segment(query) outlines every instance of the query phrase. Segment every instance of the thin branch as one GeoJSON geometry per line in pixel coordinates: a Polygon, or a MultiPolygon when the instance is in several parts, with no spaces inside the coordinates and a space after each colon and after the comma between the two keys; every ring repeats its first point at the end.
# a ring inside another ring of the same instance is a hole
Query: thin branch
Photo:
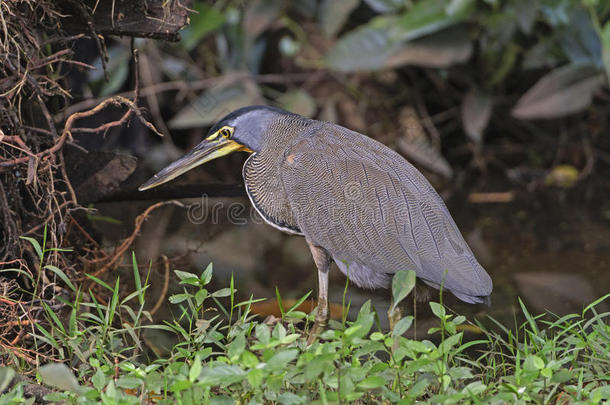
{"type": "MultiPolygon", "coordinates": [[[[180,207],[185,207],[181,202],[171,200],[173,201],[165,201],[156,203],[150,206],[141,214],[135,219],[134,228],[132,234],[128,237],[116,248],[112,258],[102,267],[91,275],[97,277],[109,270],[112,267],[123,257],[123,255],[132,244],[137,236],[144,222],[153,210],[166,205],[176,205],[180,207]]],[[[92,288],[94,282],[90,282],[88,289],[92,288]]]]}

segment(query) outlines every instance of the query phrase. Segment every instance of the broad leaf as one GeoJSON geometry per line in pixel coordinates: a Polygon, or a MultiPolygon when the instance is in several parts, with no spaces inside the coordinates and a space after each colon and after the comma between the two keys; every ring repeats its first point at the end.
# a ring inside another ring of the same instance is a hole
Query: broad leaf
{"type": "Polygon", "coordinates": [[[456,64],[465,62],[470,58],[473,49],[472,42],[465,27],[450,28],[412,41],[401,44],[393,49],[386,58],[383,64],[387,67],[394,67],[406,65],[414,65],[437,68],[445,68],[456,64]]]}
{"type": "Polygon", "coordinates": [[[302,89],[295,89],[281,95],[277,100],[281,107],[289,111],[308,117],[312,117],[316,110],[316,102],[308,92],[302,89]]]}
{"type": "Polygon", "coordinates": [[[521,97],[512,111],[512,115],[519,119],[556,118],[580,111],[587,107],[591,102],[593,95],[604,83],[604,76],[598,69],[585,65],[567,65],[552,71],[543,77],[521,97]]]}
{"type": "Polygon", "coordinates": [[[238,108],[254,104],[260,103],[260,98],[257,92],[254,88],[240,85],[233,85],[226,87],[218,87],[205,92],[193,103],[187,106],[180,111],[169,121],[168,125],[170,129],[183,129],[203,127],[208,126],[214,123],[230,112],[238,108]]]}
{"type": "Polygon", "coordinates": [[[215,385],[227,386],[244,379],[246,372],[239,367],[234,365],[219,364],[214,367],[205,367],[203,368],[199,377],[199,381],[203,384],[212,386],[215,385]]]}
{"type": "Polygon", "coordinates": [[[441,153],[430,141],[422,125],[416,112],[410,107],[406,107],[401,110],[399,118],[401,126],[404,130],[404,136],[398,138],[397,145],[399,149],[408,159],[425,168],[446,178],[451,178],[453,175],[453,170],[441,153]]]}
{"type": "Polygon", "coordinates": [[[181,33],[182,39],[181,44],[186,50],[190,51],[209,33],[219,28],[224,23],[225,18],[222,12],[215,8],[202,2],[195,2],[193,9],[198,12],[189,15],[190,23],[181,33]]]}
{"type": "Polygon", "coordinates": [[[451,1],[448,6],[445,0],[418,1],[411,9],[399,16],[393,15],[385,15],[374,18],[366,24],[343,36],[327,54],[326,62],[332,68],[344,71],[372,70],[409,63],[415,63],[430,66],[439,66],[432,60],[440,54],[443,62],[439,64],[445,66],[458,61],[465,61],[471,53],[471,45],[465,43],[463,36],[455,39],[448,45],[438,38],[430,38],[426,41],[414,45],[412,50],[406,42],[435,33],[465,20],[472,5],[472,0],[451,1]],[[453,45],[456,49],[448,49],[453,45]]]}
{"type": "Polygon", "coordinates": [[[392,27],[391,33],[392,37],[404,41],[412,40],[441,30],[464,20],[470,13],[474,0],[455,0],[448,2],[445,0],[427,0],[418,2],[407,12],[401,16],[398,26],[392,27]]]}
{"type": "Polygon", "coordinates": [[[0,393],[3,393],[8,386],[9,386],[13,379],[16,374],[14,370],[10,367],[0,367],[0,393]]]}
{"type": "Polygon", "coordinates": [[[513,0],[512,6],[514,9],[517,19],[518,25],[522,32],[529,36],[531,32],[537,16],[540,9],[540,5],[539,0],[513,0]]]}
{"type": "Polygon", "coordinates": [[[416,273],[412,269],[407,271],[400,271],[395,274],[392,281],[392,291],[393,303],[392,310],[394,310],[403,299],[412,291],[415,286],[416,278],[416,273]]]}
{"type": "Polygon", "coordinates": [[[320,4],[318,18],[323,32],[326,36],[331,37],[335,35],[341,28],[347,20],[351,12],[360,4],[360,0],[343,0],[339,1],[333,0],[325,0],[320,4]]]}
{"type": "Polygon", "coordinates": [[[579,7],[570,11],[570,23],[560,29],[559,42],[560,45],[572,64],[588,64],[597,67],[602,67],[602,45],[599,34],[594,26],[590,15],[588,11],[579,7]]]}
{"type": "Polygon", "coordinates": [[[461,111],[462,124],[466,134],[474,143],[481,143],[483,133],[489,122],[492,111],[493,101],[490,95],[477,89],[473,89],[467,93],[462,102],[461,111]]]}
{"type": "MultiPolygon", "coordinates": [[[[398,11],[406,5],[407,1],[405,0],[364,0],[367,5],[374,11],[378,13],[385,13],[394,12],[398,11]]],[[[340,2],[335,0],[337,3],[340,2]]]]}
{"type": "Polygon", "coordinates": [[[280,14],[283,2],[276,0],[252,0],[243,4],[247,4],[244,21],[245,30],[248,38],[252,39],[256,37],[264,31],[275,21],[280,14]]]}
{"type": "Polygon", "coordinates": [[[46,384],[52,387],[65,391],[70,391],[78,393],[81,389],[75,376],[71,369],[63,363],[50,363],[40,367],[38,371],[42,381],[46,384]]]}
{"type": "Polygon", "coordinates": [[[332,47],[326,56],[326,62],[331,68],[343,71],[372,70],[382,68],[387,58],[395,47],[401,42],[390,37],[390,28],[398,24],[399,18],[395,16],[380,16],[373,19],[366,24],[352,31],[341,37],[337,43],[332,47]]]}

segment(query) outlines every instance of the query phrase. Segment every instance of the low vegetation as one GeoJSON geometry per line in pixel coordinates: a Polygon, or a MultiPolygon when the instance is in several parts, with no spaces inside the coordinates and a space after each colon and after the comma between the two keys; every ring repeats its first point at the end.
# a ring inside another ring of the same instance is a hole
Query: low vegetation
{"type": "MultiPolygon", "coordinates": [[[[414,324],[413,316],[403,317],[390,332],[379,330],[379,315],[368,301],[361,308],[355,321],[334,321],[312,346],[306,346],[306,332],[314,317],[296,309],[308,294],[292,307],[282,309],[282,318],[260,320],[249,310],[256,299],[238,302],[232,280],[229,288],[209,292],[208,287],[213,275],[211,263],[200,275],[174,270],[184,291],[169,298],[177,316],[170,322],[155,325],[146,309],[147,280],[142,280],[134,255],[133,272],[135,291],[125,296],[119,295],[120,278],[112,285],[94,277],[89,277],[109,298],[104,304],[94,294],[76,289],[59,267],[51,269],[73,292],[75,300],[62,300],[69,313],[65,320],[42,301],[47,323],[40,323],[32,337],[40,351],[60,360],[35,367],[7,352],[3,362],[12,366],[0,368],[0,403],[33,403],[37,398],[26,396],[28,386],[36,385],[45,391],[44,399],[51,402],[89,404],[173,403],[248,404],[411,403],[418,401],[437,403],[600,403],[610,400],[610,327],[607,322],[608,313],[597,312],[610,294],[588,305],[582,313],[558,317],[550,315],[532,316],[520,300],[524,323],[510,329],[492,320],[494,330],[470,323],[464,317],[450,314],[441,303],[430,302],[431,309],[438,319],[438,327],[429,330],[430,339],[416,340],[402,337],[414,324]],[[172,333],[177,343],[170,349],[148,344],[144,335],[152,333],[172,333]],[[478,330],[476,339],[465,339],[464,330],[478,330]]],[[[404,299],[414,286],[414,273],[401,271],[394,277],[392,294],[396,301],[404,299]]]]}

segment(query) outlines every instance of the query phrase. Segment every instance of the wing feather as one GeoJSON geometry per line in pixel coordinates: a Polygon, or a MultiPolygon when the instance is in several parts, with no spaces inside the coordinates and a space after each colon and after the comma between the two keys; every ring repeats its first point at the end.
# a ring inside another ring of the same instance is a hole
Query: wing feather
{"type": "Polygon", "coordinates": [[[491,279],[473,255],[440,197],[422,174],[398,154],[381,144],[363,135],[332,124],[326,124],[321,130],[296,139],[289,149],[290,155],[294,157],[291,164],[286,163],[281,172],[282,181],[299,227],[307,238],[328,250],[342,270],[351,264],[359,273],[355,283],[369,287],[377,287],[376,283],[387,283],[390,275],[400,270],[414,269],[420,278],[432,285],[442,285],[461,299],[470,302],[478,302],[491,293],[492,285],[491,279]]]}

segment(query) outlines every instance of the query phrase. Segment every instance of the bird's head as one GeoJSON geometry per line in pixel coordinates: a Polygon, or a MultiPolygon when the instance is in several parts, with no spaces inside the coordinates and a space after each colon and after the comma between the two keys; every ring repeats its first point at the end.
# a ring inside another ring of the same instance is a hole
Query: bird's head
{"type": "Polygon", "coordinates": [[[265,106],[250,106],[238,109],[227,115],[211,128],[206,138],[187,154],[160,171],[137,189],[141,191],[152,188],[167,182],[198,166],[222,156],[239,151],[243,151],[251,153],[259,151],[263,137],[268,133],[269,126],[274,119],[290,113],[277,108],[265,106]]]}

